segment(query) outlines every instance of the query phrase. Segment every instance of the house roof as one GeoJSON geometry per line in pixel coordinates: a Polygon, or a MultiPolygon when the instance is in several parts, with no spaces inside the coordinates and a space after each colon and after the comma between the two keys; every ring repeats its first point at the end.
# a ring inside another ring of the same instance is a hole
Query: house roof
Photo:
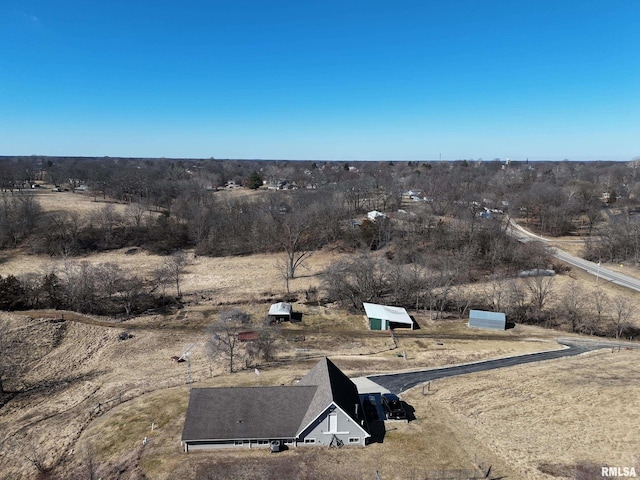
{"type": "Polygon", "coordinates": [[[316,392],[318,386],[275,386],[271,387],[235,387],[213,388],[192,388],[181,441],[202,440],[266,439],[273,438],[295,438],[306,411],[316,392]]]}
{"type": "Polygon", "coordinates": [[[383,218],[387,216],[384,213],[374,210],[367,213],[367,215],[368,219],[374,221],[378,218],[383,218]]]}
{"type": "Polygon", "coordinates": [[[393,322],[413,325],[413,321],[404,308],[400,307],[388,306],[363,302],[363,306],[365,310],[367,317],[370,318],[384,319],[393,322]]]}
{"type": "Polygon", "coordinates": [[[293,306],[289,303],[284,302],[280,302],[272,305],[269,310],[269,315],[291,315],[292,307],[293,306]]]}
{"type": "MultiPolygon", "coordinates": [[[[323,358],[294,386],[197,388],[192,388],[182,434],[182,441],[295,438],[330,406],[334,404],[351,417],[360,428],[358,419],[359,397],[355,384],[327,358],[323,358]]],[[[363,429],[365,435],[369,434],[363,429]]]]}
{"type": "Polygon", "coordinates": [[[356,408],[356,404],[359,404],[359,398],[357,388],[351,380],[327,358],[323,357],[297,384],[301,386],[308,385],[317,385],[317,390],[312,400],[300,426],[301,430],[305,428],[319,416],[333,402],[358,423],[356,408]]]}

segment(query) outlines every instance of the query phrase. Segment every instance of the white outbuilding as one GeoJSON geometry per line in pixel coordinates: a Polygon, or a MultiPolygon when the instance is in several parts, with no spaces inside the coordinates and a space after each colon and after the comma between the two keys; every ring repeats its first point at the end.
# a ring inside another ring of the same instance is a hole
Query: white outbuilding
{"type": "Polygon", "coordinates": [[[287,321],[291,321],[292,309],[292,304],[285,302],[280,302],[271,305],[268,315],[271,320],[277,322],[287,321]]]}
{"type": "Polygon", "coordinates": [[[399,326],[401,327],[413,329],[414,323],[413,321],[404,308],[363,302],[363,306],[368,320],[369,326],[371,330],[388,330],[399,326]]]}

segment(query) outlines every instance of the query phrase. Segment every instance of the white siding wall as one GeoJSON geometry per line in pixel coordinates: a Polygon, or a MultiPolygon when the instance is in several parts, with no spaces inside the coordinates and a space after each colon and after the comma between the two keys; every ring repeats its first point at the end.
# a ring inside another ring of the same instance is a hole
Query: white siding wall
{"type": "Polygon", "coordinates": [[[366,436],[357,423],[337,407],[332,413],[336,414],[337,426],[336,431],[331,431],[332,422],[329,410],[327,410],[310,426],[300,435],[299,441],[299,445],[304,444],[304,439],[315,438],[315,445],[330,445],[334,435],[346,445],[365,445],[366,436]],[[356,438],[360,440],[357,442],[352,440],[356,438]],[[348,439],[352,439],[351,443],[348,439]]]}

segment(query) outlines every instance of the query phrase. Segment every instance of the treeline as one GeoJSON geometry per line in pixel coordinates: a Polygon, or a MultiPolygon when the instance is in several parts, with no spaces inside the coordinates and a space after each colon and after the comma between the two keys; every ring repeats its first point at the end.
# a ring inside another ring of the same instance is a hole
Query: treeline
{"type": "Polygon", "coordinates": [[[169,213],[177,200],[198,190],[214,190],[230,183],[256,188],[262,180],[269,186],[339,190],[349,210],[391,209],[398,205],[401,193],[410,189],[429,201],[434,215],[446,215],[459,208],[461,204],[507,209],[544,233],[558,235],[581,229],[589,229],[602,220],[602,207],[616,205],[631,209],[639,205],[636,199],[640,198],[640,161],[622,162],[505,162],[497,161],[421,162],[320,162],[153,159],[35,157],[0,157],[0,191],[14,191],[27,189],[36,182],[44,180],[72,191],[88,189],[93,196],[143,204],[169,213]]]}
{"type": "MultiPolygon", "coordinates": [[[[513,320],[548,325],[566,322],[568,330],[585,333],[625,335],[630,327],[610,327],[616,322],[601,315],[594,321],[586,306],[560,292],[549,293],[544,279],[513,281],[521,270],[554,268],[552,258],[542,246],[516,242],[505,232],[507,214],[546,235],[588,234],[586,257],[606,261],[640,261],[640,205],[640,162],[508,162],[493,161],[427,162],[295,162],[263,161],[18,157],[0,159],[0,248],[24,247],[33,252],[70,258],[90,252],[128,247],[143,247],[152,252],[169,255],[191,247],[196,254],[216,256],[276,252],[283,255],[283,276],[290,280],[309,253],[327,246],[356,253],[352,260],[333,265],[325,275],[326,300],[358,309],[363,301],[376,301],[436,312],[456,311],[460,314],[472,307],[507,311],[513,320]],[[67,196],[79,191],[103,203],[102,207],[84,215],[76,212],[43,212],[33,191],[44,182],[68,191],[67,196]],[[508,295],[496,288],[491,294],[470,295],[460,286],[489,278],[495,287],[502,278],[512,280],[508,295]],[[226,184],[256,189],[251,195],[233,195],[218,191],[226,184]],[[549,309],[550,298],[565,306],[549,309]],[[381,212],[368,219],[366,213],[374,210],[381,212]]],[[[168,302],[166,274],[143,280],[116,267],[75,264],[56,277],[4,278],[1,308],[65,308],[92,313],[133,314],[168,302]],[[100,283],[113,278],[108,287],[100,283]]],[[[179,277],[175,293],[179,298],[179,277]]]]}
{"type": "MultiPolygon", "coordinates": [[[[414,199],[428,203],[428,212],[436,216],[452,216],[471,221],[486,209],[499,210],[521,219],[529,227],[551,236],[590,232],[607,221],[604,212],[617,214],[620,208],[632,213],[639,204],[634,200],[640,196],[639,162],[525,162],[475,161],[445,162],[312,162],[95,158],[29,157],[5,157],[0,160],[0,190],[8,193],[24,191],[43,181],[71,192],[81,190],[97,199],[115,201],[132,205],[125,223],[106,210],[102,218],[90,219],[60,218],[43,225],[37,222],[38,211],[26,201],[5,201],[0,209],[1,222],[0,247],[14,246],[25,242],[35,226],[41,225],[44,231],[55,229],[58,221],[62,231],[76,230],[59,235],[72,240],[72,248],[81,251],[115,248],[136,244],[158,251],[197,246],[205,254],[222,254],[270,249],[260,243],[272,226],[263,225],[279,205],[257,205],[252,199],[218,201],[213,194],[228,183],[256,188],[263,182],[270,187],[322,192],[322,199],[314,202],[332,210],[342,220],[371,210],[392,211],[400,208],[403,192],[415,192],[414,199]],[[146,211],[163,214],[165,219],[141,222],[146,211]],[[167,245],[162,242],[163,229],[169,229],[172,239],[167,245]],[[237,238],[237,228],[252,238],[237,238]],[[221,239],[231,247],[220,248],[221,239]],[[226,241],[231,234],[236,241],[226,241]]],[[[36,247],[36,251],[56,254],[62,242],[54,237],[36,247]]],[[[624,247],[616,250],[615,257],[629,250],[624,247]]]]}
{"type": "Polygon", "coordinates": [[[179,286],[180,276],[186,260],[183,254],[168,258],[164,265],[155,271],[152,278],[144,278],[132,271],[126,270],[116,264],[108,263],[93,265],[85,261],[79,262],[66,262],[62,272],[41,274],[32,273],[18,277],[11,275],[4,277],[0,276],[0,310],[54,309],[67,310],[90,314],[129,317],[149,310],[169,307],[178,304],[180,293],[179,286]]]}
{"type": "MultiPolygon", "coordinates": [[[[464,318],[470,309],[505,312],[510,322],[531,324],[562,329],[575,333],[620,338],[635,337],[640,334],[640,329],[634,324],[635,308],[630,299],[622,294],[610,297],[602,290],[588,292],[573,280],[563,287],[557,285],[554,276],[537,276],[523,277],[508,271],[491,275],[481,284],[463,283],[468,271],[463,261],[451,260],[448,270],[427,261],[409,264],[398,263],[384,255],[362,255],[356,258],[335,263],[324,273],[322,286],[326,294],[326,301],[338,302],[342,307],[359,310],[363,302],[369,302],[400,306],[420,311],[430,311],[434,320],[452,312],[464,318]]],[[[552,262],[548,250],[541,244],[528,244],[530,248],[520,262],[531,265],[552,262]]]]}

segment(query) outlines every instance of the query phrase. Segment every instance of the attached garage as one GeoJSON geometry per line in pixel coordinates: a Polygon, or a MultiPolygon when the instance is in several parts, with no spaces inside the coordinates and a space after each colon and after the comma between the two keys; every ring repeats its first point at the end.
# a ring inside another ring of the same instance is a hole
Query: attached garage
{"type": "Polygon", "coordinates": [[[470,310],[470,313],[468,326],[474,328],[478,328],[500,330],[506,330],[506,317],[505,313],[476,310],[470,310]]]}
{"type": "Polygon", "coordinates": [[[413,329],[414,324],[413,321],[404,308],[362,302],[365,310],[370,330],[387,330],[398,327],[409,328],[413,329]]]}

